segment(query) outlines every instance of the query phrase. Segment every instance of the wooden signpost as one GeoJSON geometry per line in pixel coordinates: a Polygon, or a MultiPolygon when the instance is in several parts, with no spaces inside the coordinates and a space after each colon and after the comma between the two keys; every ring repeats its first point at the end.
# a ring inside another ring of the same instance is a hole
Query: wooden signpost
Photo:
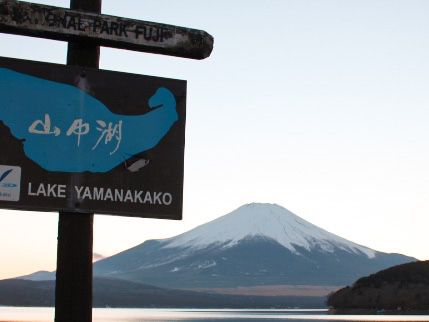
{"type": "MultiPolygon", "coordinates": [[[[57,266],[56,273],[55,304],[55,322],[62,322],[83,321],[88,322],[92,321],[93,281],[92,263],[93,259],[93,222],[94,214],[90,213],[68,213],[60,212],[58,226],[57,266]]],[[[67,65],[74,65],[87,67],[98,68],[99,64],[100,50],[99,46],[93,44],[74,42],[76,43],[69,42],[67,54],[67,65]]],[[[99,13],[101,12],[101,0],[93,0],[89,1],[81,0],[70,0],[70,7],[74,9],[99,13]]]]}
{"type": "Polygon", "coordinates": [[[123,49],[195,59],[203,59],[209,56],[213,47],[213,37],[204,31],[165,24],[135,20],[100,14],[93,11],[85,11],[74,8],[70,9],[56,7],[11,0],[0,0],[0,31],[22,35],[68,41],[89,42],[94,45],[113,47],[123,49]]]}
{"type": "MultiPolygon", "coordinates": [[[[71,0],[69,9],[11,0],[0,0],[0,32],[59,40],[68,41],[67,65],[96,69],[99,65],[100,46],[105,46],[194,59],[203,59],[209,56],[213,48],[213,37],[203,31],[169,25],[110,16],[101,14],[101,0],[71,0]]],[[[79,212],[79,206],[74,210],[66,207],[67,211],[60,211],[59,221],[55,305],[55,322],[92,322],[92,290],[93,212],[79,212]]],[[[20,197],[20,182],[17,176],[21,176],[21,168],[9,165],[2,176],[11,181],[6,187],[14,192],[6,192],[0,196],[0,205],[16,202],[20,197]]],[[[51,129],[47,127],[48,119],[45,114],[44,120],[36,120],[28,129],[31,133],[59,136],[59,128],[51,129]]],[[[70,127],[66,135],[88,132],[89,128],[82,127],[82,119],[74,119],[81,127],[70,127]]],[[[75,183],[81,180],[80,172],[71,167],[71,182],[75,183]]],[[[162,90],[167,100],[174,96],[166,90],[162,90]]],[[[7,112],[1,110],[0,121],[7,117],[7,112]]],[[[97,120],[99,127],[107,126],[104,121],[97,120]]],[[[120,135],[116,126],[110,134],[120,135]]],[[[163,219],[162,213],[156,217],[163,219]]],[[[82,169],[86,171],[86,177],[89,169],[82,169]]],[[[21,117],[17,114],[14,119],[21,117]]],[[[181,219],[181,215],[174,219],[181,219]]],[[[21,209],[16,207],[8,208],[21,209]]],[[[65,190],[60,192],[65,194],[65,190]]]]}

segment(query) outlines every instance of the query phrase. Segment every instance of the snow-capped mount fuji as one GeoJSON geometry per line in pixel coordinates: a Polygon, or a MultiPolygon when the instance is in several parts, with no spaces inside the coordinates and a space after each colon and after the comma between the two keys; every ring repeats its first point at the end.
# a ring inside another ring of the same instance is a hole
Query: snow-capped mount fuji
{"type": "Polygon", "coordinates": [[[284,208],[274,204],[247,204],[226,215],[173,238],[147,241],[140,245],[98,262],[94,266],[94,275],[99,276],[119,278],[172,288],[226,288],[242,286],[281,285],[346,285],[358,278],[391,266],[416,260],[403,255],[382,253],[354,243],[313,225],[284,208]]]}
{"type": "Polygon", "coordinates": [[[232,247],[244,240],[255,238],[260,238],[270,240],[276,242],[291,251],[292,253],[299,254],[299,248],[303,248],[307,251],[314,249],[319,249],[328,252],[333,252],[336,248],[341,249],[347,252],[358,254],[364,254],[370,258],[375,257],[376,251],[359,245],[337,236],[310,223],[294,214],[285,208],[275,204],[254,204],[244,205],[231,213],[206,224],[200,226],[188,232],[173,238],[165,240],[166,244],[164,247],[168,248],[172,247],[185,248],[189,248],[194,250],[203,249],[211,245],[220,245],[224,248],[232,247]]]}

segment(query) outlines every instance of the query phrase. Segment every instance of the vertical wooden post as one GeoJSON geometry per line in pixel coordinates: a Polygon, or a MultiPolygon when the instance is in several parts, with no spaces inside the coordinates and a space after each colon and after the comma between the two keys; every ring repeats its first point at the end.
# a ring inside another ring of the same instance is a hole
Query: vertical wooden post
{"type": "Polygon", "coordinates": [[[92,322],[92,258],[93,214],[71,213],[60,213],[59,217],[58,236],[57,264],[55,302],[55,322],[92,322]]]}
{"type": "MultiPolygon", "coordinates": [[[[92,264],[93,242],[93,214],[81,213],[59,213],[56,284],[55,299],[55,322],[92,322],[92,264]]],[[[99,47],[88,43],[68,43],[67,64],[70,65],[97,68],[99,67],[99,55],[100,51],[99,47]]],[[[101,13],[101,0],[70,0],[70,8],[76,10],[87,11],[95,13],[101,13]]]]}

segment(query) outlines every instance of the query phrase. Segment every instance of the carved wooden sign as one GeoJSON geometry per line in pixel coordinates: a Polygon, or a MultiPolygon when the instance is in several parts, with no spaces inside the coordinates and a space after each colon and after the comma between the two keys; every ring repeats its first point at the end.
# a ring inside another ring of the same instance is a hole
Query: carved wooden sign
{"type": "Polygon", "coordinates": [[[180,57],[196,59],[203,59],[209,56],[213,48],[213,37],[205,31],[170,25],[124,18],[100,14],[89,13],[57,7],[12,0],[0,0],[0,32],[66,41],[86,41],[97,45],[180,57]]]}

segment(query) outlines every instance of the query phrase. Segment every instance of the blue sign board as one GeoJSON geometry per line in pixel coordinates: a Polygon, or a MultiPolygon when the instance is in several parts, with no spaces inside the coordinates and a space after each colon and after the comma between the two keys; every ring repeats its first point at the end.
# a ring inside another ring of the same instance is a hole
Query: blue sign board
{"type": "Polygon", "coordinates": [[[3,151],[0,155],[0,207],[14,209],[103,213],[117,215],[174,219],[181,219],[182,213],[183,168],[186,100],[186,81],[175,80],[84,68],[32,62],[0,57],[0,145],[3,151]]]}

